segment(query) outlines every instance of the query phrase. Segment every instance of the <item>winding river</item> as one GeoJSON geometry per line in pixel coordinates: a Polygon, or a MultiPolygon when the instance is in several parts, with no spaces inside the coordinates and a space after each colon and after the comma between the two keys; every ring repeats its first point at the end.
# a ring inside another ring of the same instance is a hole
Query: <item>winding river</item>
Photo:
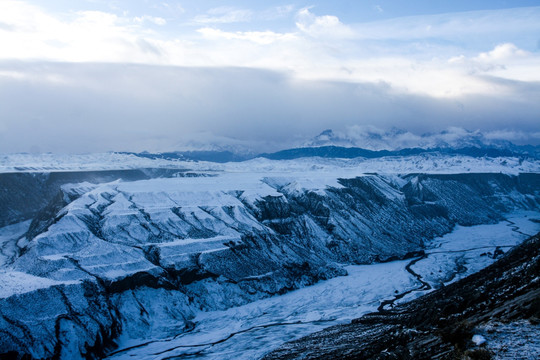
{"type": "Polygon", "coordinates": [[[257,359],[283,343],[336,324],[348,322],[368,312],[385,311],[398,303],[410,300],[439,287],[458,280],[491,264],[505,251],[540,230],[540,223],[529,219],[540,219],[540,212],[520,212],[508,215],[507,220],[497,224],[466,227],[457,226],[453,232],[432,241],[422,255],[411,259],[370,265],[346,266],[349,275],[320,282],[312,286],[223,311],[201,312],[193,319],[195,326],[186,332],[159,339],[120,339],[119,348],[109,355],[109,359],[233,359],[238,360],[257,359]]]}

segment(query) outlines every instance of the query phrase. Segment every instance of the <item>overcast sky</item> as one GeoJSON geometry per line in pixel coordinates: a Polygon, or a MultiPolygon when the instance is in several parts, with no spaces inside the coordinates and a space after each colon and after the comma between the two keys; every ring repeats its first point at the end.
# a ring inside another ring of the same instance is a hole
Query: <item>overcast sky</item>
{"type": "Polygon", "coordinates": [[[294,146],[328,128],[344,132],[366,126],[402,128],[416,133],[433,132],[455,126],[499,134],[517,142],[540,143],[540,6],[538,1],[418,1],[246,1],[55,0],[41,1],[22,1],[0,0],[0,152],[168,151],[207,143],[228,144],[265,151],[294,146]]]}

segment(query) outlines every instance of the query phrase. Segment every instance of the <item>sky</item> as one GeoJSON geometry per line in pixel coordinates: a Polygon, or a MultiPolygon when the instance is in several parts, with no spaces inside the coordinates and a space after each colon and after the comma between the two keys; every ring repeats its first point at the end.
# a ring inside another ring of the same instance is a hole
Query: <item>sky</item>
{"type": "Polygon", "coordinates": [[[540,144],[540,1],[435,1],[343,1],[224,1],[76,0],[20,1],[0,0],[0,153],[31,152],[171,151],[193,148],[224,148],[269,151],[295,146],[329,128],[345,133],[349,130],[398,127],[419,134],[458,127],[500,136],[517,143],[540,144]]]}

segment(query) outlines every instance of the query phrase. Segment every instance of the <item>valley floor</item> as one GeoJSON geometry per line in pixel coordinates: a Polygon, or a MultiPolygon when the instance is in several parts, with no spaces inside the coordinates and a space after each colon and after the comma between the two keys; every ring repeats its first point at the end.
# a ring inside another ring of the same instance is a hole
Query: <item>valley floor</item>
{"type": "MultiPolygon", "coordinates": [[[[433,289],[455,281],[476,272],[494,262],[499,255],[528,237],[540,231],[540,222],[540,213],[520,211],[507,216],[507,220],[496,224],[467,227],[457,226],[453,232],[431,241],[424,255],[406,260],[358,266],[346,266],[349,275],[320,282],[312,286],[223,311],[201,312],[193,319],[194,326],[189,332],[165,334],[161,339],[132,339],[123,336],[118,341],[119,347],[109,355],[109,359],[180,359],[184,358],[249,360],[259,358],[285,342],[293,340],[335,324],[346,323],[367,313],[418,297],[433,289]]],[[[163,329],[174,328],[174,324],[163,324],[163,329]]]]}

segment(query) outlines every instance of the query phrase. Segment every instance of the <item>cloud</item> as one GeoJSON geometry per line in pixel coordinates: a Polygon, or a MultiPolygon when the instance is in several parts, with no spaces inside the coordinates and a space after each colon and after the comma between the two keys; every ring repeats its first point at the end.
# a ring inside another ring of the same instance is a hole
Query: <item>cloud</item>
{"type": "Polygon", "coordinates": [[[291,33],[278,33],[271,31],[232,32],[228,32],[212,28],[202,28],[197,30],[201,34],[207,39],[218,40],[216,39],[235,40],[246,40],[258,44],[265,45],[273,43],[277,41],[282,41],[295,40],[297,39],[295,35],[291,33]]]}
{"type": "Polygon", "coordinates": [[[496,140],[504,140],[519,144],[540,143],[540,131],[532,132],[528,132],[516,130],[503,129],[487,131],[484,135],[487,139],[496,140]]]}
{"type": "Polygon", "coordinates": [[[144,15],[140,17],[135,17],[134,20],[137,23],[141,23],[148,22],[152,23],[156,25],[163,26],[167,24],[167,22],[164,18],[151,16],[149,15],[144,15]]]}
{"type": "Polygon", "coordinates": [[[488,52],[484,52],[479,54],[474,60],[485,62],[502,61],[512,59],[518,57],[525,57],[529,55],[529,53],[519,48],[515,45],[511,43],[498,44],[493,50],[488,52]]]}
{"type": "Polygon", "coordinates": [[[317,16],[308,9],[310,8],[305,8],[298,11],[296,24],[297,28],[302,32],[312,37],[325,38],[332,37],[347,38],[354,37],[354,32],[340,21],[338,17],[330,15],[317,16]]]}
{"type": "MultiPolygon", "coordinates": [[[[196,66],[244,66],[292,72],[299,79],[358,82],[385,83],[398,91],[440,97],[457,97],[469,94],[507,93],[509,88],[494,78],[526,82],[540,80],[539,54],[528,50],[520,44],[540,31],[540,7],[401,18],[362,24],[345,24],[336,16],[315,14],[316,8],[305,8],[298,10],[289,31],[265,30],[251,30],[247,22],[244,26],[249,30],[228,31],[218,26],[231,22],[246,21],[262,18],[268,10],[257,13],[251,10],[228,7],[214,8],[196,18],[201,21],[185,24],[187,30],[180,33],[167,31],[159,32],[150,24],[161,23],[160,28],[168,29],[169,24],[157,18],[143,16],[136,18],[95,11],[75,12],[59,16],[48,13],[37,7],[15,1],[2,4],[0,36],[0,59],[13,59],[90,62],[139,63],[155,65],[196,66]],[[485,46],[490,43],[499,45],[490,49],[485,46]]],[[[274,13],[290,14],[295,7],[286,6],[281,9],[270,9],[274,13]]]]}
{"type": "Polygon", "coordinates": [[[8,2],[0,12],[0,22],[7,22],[16,29],[6,36],[0,37],[0,47],[8,51],[2,52],[1,58],[22,59],[43,59],[69,61],[119,61],[124,59],[126,53],[130,53],[138,36],[134,30],[129,27],[130,21],[114,14],[98,11],[81,11],[69,14],[68,19],[53,16],[34,6],[16,2],[8,2]]]}
{"type": "Polygon", "coordinates": [[[379,5],[375,5],[374,4],[373,9],[379,13],[383,13],[384,12],[383,8],[379,5]]]}
{"type": "Polygon", "coordinates": [[[35,145],[43,151],[66,152],[82,152],[116,150],[139,151],[174,151],[180,141],[185,142],[201,133],[211,134],[213,139],[231,138],[235,144],[254,146],[256,151],[270,151],[297,145],[327,127],[341,132],[354,125],[370,125],[382,128],[399,127],[417,133],[440,131],[450,126],[458,126],[487,132],[501,130],[538,133],[537,116],[540,111],[540,103],[522,96],[527,93],[540,93],[540,84],[531,89],[515,87],[516,97],[471,96],[450,100],[397,92],[386,84],[355,83],[299,80],[283,72],[241,68],[203,68],[137,65],[24,62],[0,62],[0,74],[18,74],[14,76],[0,76],[0,106],[2,113],[0,132],[0,152],[27,151],[35,145]]]}
{"type": "Polygon", "coordinates": [[[15,27],[16,26],[1,22],[0,23],[0,30],[9,31],[7,32],[14,31],[15,29],[15,27]]]}
{"type": "Polygon", "coordinates": [[[288,5],[278,6],[273,9],[279,16],[284,16],[289,14],[293,12],[295,8],[295,6],[290,4],[288,5]]]}
{"type": "Polygon", "coordinates": [[[492,50],[469,56],[461,55],[450,58],[448,63],[462,69],[462,73],[467,73],[471,76],[483,77],[487,76],[491,77],[490,85],[496,84],[503,85],[509,81],[516,81],[527,82],[540,81],[540,54],[531,52],[518,48],[514,43],[503,43],[495,46],[492,50]],[[497,77],[500,81],[495,81],[497,77]]]}
{"type": "Polygon", "coordinates": [[[205,24],[222,24],[231,23],[246,22],[250,21],[253,15],[253,11],[246,9],[239,9],[234,7],[224,6],[209,9],[206,14],[196,16],[193,20],[194,23],[205,24]]]}
{"type": "Polygon", "coordinates": [[[425,39],[449,41],[455,41],[454,45],[473,45],[477,48],[483,44],[492,44],[488,41],[505,42],[505,39],[520,38],[525,42],[538,40],[536,35],[540,25],[537,20],[540,15],[540,7],[499,9],[497,10],[487,10],[402,17],[350,25],[360,39],[395,40],[406,40],[425,39]]]}
{"type": "Polygon", "coordinates": [[[172,4],[168,2],[161,2],[156,4],[152,4],[152,7],[159,9],[163,9],[167,11],[172,15],[177,16],[185,13],[187,11],[179,4],[172,4]]]}
{"type": "Polygon", "coordinates": [[[318,14],[318,7],[296,10],[293,6],[259,11],[228,7],[215,8],[178,28],[177,23],[147,16],[134,17],[119,13],[84,11],[55,14],[20,1],[9,1],[0,3],[0,106],[2,112],[0,131],[0,151],[25,150],[32,141],[44,151],[138,150],[151,149],[173,150],[179,136],[211,131],[219,138],[234,138],[241,143],[260,143],[261,148],[294,143],[297,139],[309,137],[325,128],[342,129],[352,125],[396,126],[418,131],[431,131],[451,126],[498,131],[505,129],[510,134],[537,133],[540,91],[540,55],[534,48],[538,40],[540,7],[401,18],[360,24],[347,24],[332,14],[318,14]],[[289,21],[279,29],[254,30],[254,20],[261,20],[277,16],[289,21]]]}
{"type": "Polygon", "coordinates": [[[370,125],[352,125],[341,131],[325,132],[306,144],[306,146],[319,146],[330,145],[355,146],[373,150],[392,150],[421,147],[425,148],[456,147],[460,148],[464,147],[488,145],[505,145],[508,141],[521,144],[531,142],[540,143],[540,133],[529,133],[517,130],[502,129],[483,132],[479,130],[468,130],[462,127],[450,126],[439,131],[420,134],[394,127],[390,129],[385,129],[370,125]]]}

